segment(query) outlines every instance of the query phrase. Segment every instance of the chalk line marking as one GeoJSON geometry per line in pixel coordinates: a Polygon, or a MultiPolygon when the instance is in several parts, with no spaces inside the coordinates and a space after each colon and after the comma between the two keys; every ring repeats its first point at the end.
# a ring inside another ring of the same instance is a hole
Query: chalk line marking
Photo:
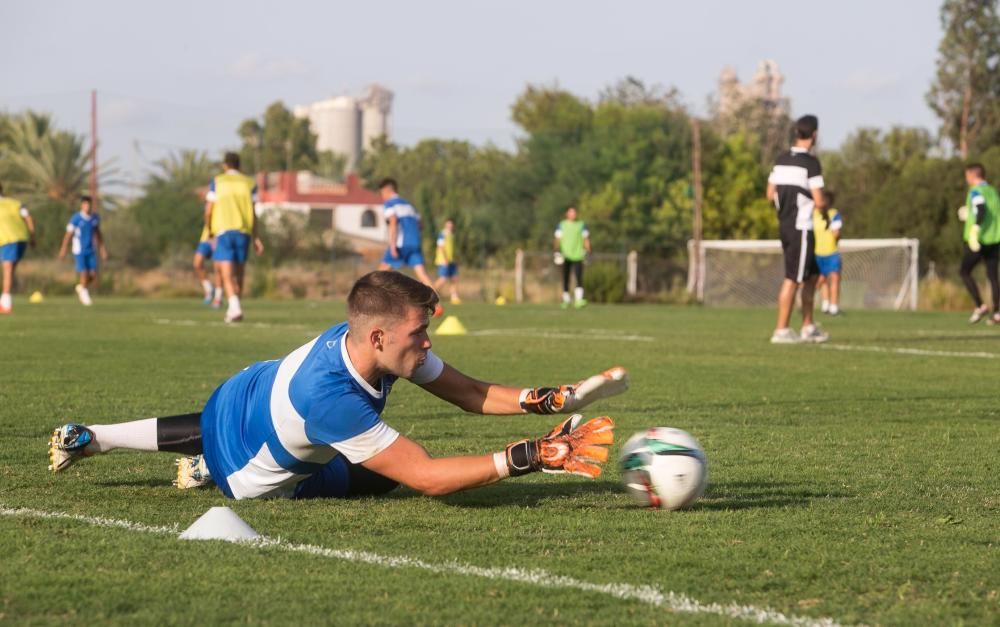
{"type": "Polygon", "coordinates": [[[303,329],[311,328],[306,325],[293,323],[242,322],[234,324],[216,321],[202,321],[186,319],[180,320],[160,318],[153,319],[154,324],[164,325],[190,327],[218,327],[241,328],[269,329],[276,328],[303,329]]]}
{"type": "MultiPolygon", "coordinates": [[[[555,574],[539,569],[530,570],[508,567],[483,567],[457,562],[435,563],[403,556],[387,556],[369,552],[328,548],[315,545],[290,543],[279,538],[262,537],[256,540],[233,542],[251,548],[272,549],[388,568],[407,568],[447,575],[457,575],[513,582],[547,588],[561,588],[601,594],[625,601],[634,601],[680,613],[714,615],[761,624],[773,624],[800,627],[840,627],[833,618],[787,615],[770,608],[736,604],[704,603],[684,594],[661,590],[658,586],[621,583],[601,584],[555,574]]],[[[9,508],[0,504],[0,516],[72,521],[99,527],[123,529],[128,531],[177,536],[180,532],[178,526],[155,526],[125,520],[22,508],[9,508]]]]}
{"type": "Polygon", "coordinates": [[[987,352],[976,352],[946,351],[926,349],[854,345],[830,344],[821,344],[820,348],[827,349],[845,351],[855,351],[924,356],[958,357],[967,358],[976,358],[993,359],[1000,358],[1000,354],[987,352]]]}
{"type": "Polygon", "coordinates": [[[656,341],[655,337],[596,329],[578,329],[571,333],[532,328],[512,328],[508,329],[488,329],[468,332],[468,335],[475,336],[524,337],[534,337],[550,339],[599,340],[645,342],[656,341]]]}

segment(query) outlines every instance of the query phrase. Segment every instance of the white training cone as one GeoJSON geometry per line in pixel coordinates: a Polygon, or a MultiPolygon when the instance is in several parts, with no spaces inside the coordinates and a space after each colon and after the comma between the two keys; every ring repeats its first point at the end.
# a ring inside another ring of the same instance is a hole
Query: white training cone
{"type": "Polygon", "coordinates": [[[250,540],[260,538],[259,534],[237,515],[234,511],[227,507],[212,507],[179,536],[180,539],[189,540],[207,540],[211,539],[232,541],[237,540],[250,540]]]}

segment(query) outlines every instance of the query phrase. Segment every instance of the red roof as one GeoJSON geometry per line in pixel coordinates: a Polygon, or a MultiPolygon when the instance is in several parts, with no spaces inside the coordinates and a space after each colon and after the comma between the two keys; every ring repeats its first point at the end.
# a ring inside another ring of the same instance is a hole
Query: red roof
{"type": "Polygon", "coordinates": [[[298,173],[289,171],[267,174],[258,174],[258,202],[290,202],[312,204],[338,204],[381,205],[383,201],[379,192],[363,188],[357,174],[349,174],[344,183],[313,183],[307,192],[300,192],[297,187],[298,173]]]}

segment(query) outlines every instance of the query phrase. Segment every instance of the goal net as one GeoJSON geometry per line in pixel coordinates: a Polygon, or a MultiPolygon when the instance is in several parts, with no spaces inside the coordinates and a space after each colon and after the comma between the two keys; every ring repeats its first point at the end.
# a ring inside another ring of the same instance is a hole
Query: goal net
{"type": "MultiPolygon", "coordinates": [[[[697,251],[694,240],[688,243],[689,259],[688,289],[700,302],[711,305],[748,306],[773,304],[784,275],[782,250],[779,240],[704,240],[697,251]]],[[[849,309],[916,309],[918,292],[918,257],[919,241],[915,239],[844,239],[838,243],[844,266],[841,275],[841,307],[849,309]]]]}

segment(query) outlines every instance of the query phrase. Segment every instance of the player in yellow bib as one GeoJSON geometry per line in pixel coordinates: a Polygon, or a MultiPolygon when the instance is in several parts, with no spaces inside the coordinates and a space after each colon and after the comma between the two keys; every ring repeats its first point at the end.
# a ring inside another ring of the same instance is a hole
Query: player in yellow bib
{"type": "Polygon", "coordinates": [[[820,209],[814,209],[813,218],[813,226],[815,241],[815,258],[821,275],[816,285],[821,291],[822,300],[821,311],[830,315],[839,315],[840,278],[842,269],[842,261],[837,247],[843,223],[839,212],[832,207],[835,199],[834,193],[823,189],[824,207],[820,209]]]}
{"type": "Polygon", "coordinates": [[[0,184],[0,264],[2,264],[2,294],[0,294],[0,314],[9,314],[12,310],[12,298],[11,294],[15,270],[17,265],[23,256],[29,243],[33,248],[35,244],[34,223],[26,207],[18,200],[3,196],[3,188],[0,184]]]}
{"type": "Polygon", "coordinates": [[[209,237],[215,239],[215,249],[213,253],[213,264],[218,265],[228,304],[224,320],[228,322],[237,322],[243,319],[240,299],[244,282],[244,271],[251,240],[257,255],[263,254],[263,244],[257,235],[258,229],[255,208],[257,200],[257,189],[253,179],[239,172],[240,163],[239,154],[227,152],[224,158],[225,172],[213,178],[206,196],[205,225],[209,237]]]}
{"type": "Polygon", "coordinates": [[[454,255],[454,224],[453,220],[447,220],[438,236],[436,246],[435,264],[438,269],[438,278],[434,285],[434,289],[440,292],[441,287],[447,282],[449,286],[451,304],[456,305],[461,303],[457,290],[457,266],[454,255]]]}
{"type": "Polygon", "coordinates": [[[205,269],[205,260],[213,260],[214,247],[215,243],[209,233],[208,226],[203,226],[201,235],[193,257],[193,266],[204,293],[204,303],[216,309],[220,308],[223,290],[221,277],[218,264],[213,262],[212,266],[214,283],[209,279],[205,269]]]}

